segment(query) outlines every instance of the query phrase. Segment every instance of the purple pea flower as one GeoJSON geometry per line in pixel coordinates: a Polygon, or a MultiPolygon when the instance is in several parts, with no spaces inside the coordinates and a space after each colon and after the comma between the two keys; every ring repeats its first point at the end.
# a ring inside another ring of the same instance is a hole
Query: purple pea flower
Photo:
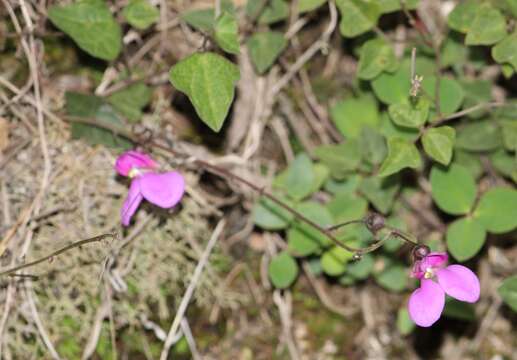
{"type": "Polygon", "coordinates": [[[440,317],[445,305],[445,294],[446,294],[458,300],[473,303],[479,299],[480,291],[480,285],[479,280],[475,274],[469,269],[461,265],[450,265],[445,267],[449,256],[445,253],[431,252],[415,262],[410,276],[420,279],[421,283],[420,287],[413,292],[409,300],[408,305],[409,314],[412,320],[419,326],[424,327],[428,327],[434,324],[440,317]],[[432,280],[436,278],[437,281],[432,280]]]}
{"type": "Polygon", "coordinates": [[[122,225],[128,226],[132,217],[138,208],[141,202],[144,198],[148,201],[162,208],[173,208],[181,199],[185,190],[185,182],[183,176],[178,172],[174,171],[162,173],[157,173],[158,165],[149,155],[136,151],[132,150],[124,153],[119,156],[116,161],[115,168],[118,173],[123,176],[127,176],[132,179],[127,198],[122,206],[121,213],[122,225]]]}

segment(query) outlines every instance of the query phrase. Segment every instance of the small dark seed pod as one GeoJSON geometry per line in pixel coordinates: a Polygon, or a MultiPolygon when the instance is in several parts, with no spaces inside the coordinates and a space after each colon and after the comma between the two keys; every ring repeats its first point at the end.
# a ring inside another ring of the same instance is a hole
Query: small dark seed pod
{"type": "Polygon", "coordinates": [[[415,261],[423,259],[424,257],[428,255],[431,251],[429,247],[425,245],[418,245],[413,248],[412,254],[415,261]]]}
{"type": "Polygon", "coordinates": [[[377,232],[383,228],[385,224],[384,217],[379,214],[375,213],[369,213],[366,218],[365,223],[367,227],[372,233],[376,233],[377,232]]]}

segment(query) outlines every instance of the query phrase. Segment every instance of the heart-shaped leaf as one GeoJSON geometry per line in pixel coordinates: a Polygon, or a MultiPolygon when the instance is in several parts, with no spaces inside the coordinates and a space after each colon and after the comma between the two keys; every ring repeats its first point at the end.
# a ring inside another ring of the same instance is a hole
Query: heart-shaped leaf
{"type": "Polygon", "coordinates": [[[258,73],[262,74],[271,67],[287,45],[287,41],[282,33],[274,31],[268,31],[264,32],[259,32],[252,35],[247,42],[247,44],[250,54],[251,59],[258,73]]]}
{"type": "Polygon", "coordinates": [[[120,26],[113,17],[106,2],[102,0],[82,0],[75,3],[62,6],[55,5],[50,7],[48,11],[48,15],[53,24],[72,38],[80,48],[95,57],[106,60],[114,60],[120,52],[122,47],[122,34],[120,26]]]}
{"type": "Polygon", "coordinates": [[[392,138],[388,140],[388,155],[384,161],[379,171],[379,176],[384,177],[396,173],[402,169],[407,167],[416,169],[421,167],[422,163],[419,151],[413,143],[399,138],[392,138]]]}
{"type": "Polygon", "coordinates": [[[440,126],[442,127],[431,128],[425,132],[422,138],[422,142],[425,152],[432,158],[443,165],[447,165],[450,163],[452,156],[455,138],[455,129],[448,126],[440,126]]]}
{"type": "Polygon", "coordinates": [[[217,20],[215,24],[215,33],[214,37],[218,45],[225,51],[232,54],[239,54],[240,48],[238,38],[238,26],[237,21],[234,15],[227,12],[223,12],[223,13],[217,20]]]}
{"type": "Polygon", "coordinates": [[[183,92],[188,96],[200,118],[213,130],[218,132],[221,128],[234,98],[235,86],[240,77],[239,69],[236,65],[217,54],[211,53],[196,53],[182,60],[171,68],[170,73],[170,80],[174,87],[183,92]]]}
{"type": "Polygon", "coordinates": [[[381,14],[381,10],[380,5],[373,1],[355,0],[337,0],[336,4],[340,11],[341,15],[340,29],[341,33],[344,37],[355,37],[371,29],[376,25],[377,21],[381,14]]]}
{"type": "Polygon", "coordinates": [[[390,105],[388,109],[389,114],[394,123],[398,125],[403,127],[414,128],[418,128],[426,122],[429,114],[429,110],[430,104],[428,100],[424,97],[420,97],[415,101],[411,101],[411,100],[400,103],[390,105]]]}
{"type": "Polygon", "coordinates": [[[358,66],[358,77],[365,80],[370,80],[376,77],[383,71],[394,72],[397,67],[397,60],[393,49],[390,44],[381,39],[373,39],[368,41],[362,46],[358,66]]]}

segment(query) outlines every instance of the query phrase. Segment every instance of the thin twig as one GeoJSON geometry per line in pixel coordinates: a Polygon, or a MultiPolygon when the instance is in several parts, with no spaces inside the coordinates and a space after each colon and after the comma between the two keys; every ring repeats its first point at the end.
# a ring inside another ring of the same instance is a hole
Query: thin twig
{"type": "Polygon", "coordinates": [[[202,358],[197,348],[196,343],[191,331],[188,321],[185,317],[183,317],[180,325],[181,329],[189,347],[190,352],[193,360],[199,360],[202,358]]]}
{"type": "Polygon", "coordinates": [[[35,323],[43,342],[47,348],[50,353],[51,357],[58,360],[60,359],[60,357],[52,343],[45,328],[37,310],[33,295],[31,286],[31,282],[27,282],[26,294],[30,309],[35,323]]]}
{"type": "Polygon", "coordinates": [[[329,1],[330,22],[326,30],[322,33],[321,37],[308,48],[296,61],[289,69],[284,76],[273,85],[271,89],[273,96],[286,86],[293,77],[318,51],[327,49],[329,40],[337,25],[337,10],[333,1],[329,1]]]}
{"type": "Polygon", "coordinates": [[[166,360],[168,356],[170,348],[173,344],[174,337],[176,334],[187,309],[188,305],[200,279],[203,270],[208,261],[210,255],[225,226],[225,220],[221,219],[217,225],[195,269],[188,287],[183,296],[174,319],[172,323],[160,355],[160,360],[166,360]]]}
{"type": "Polygon", "coordinates": [[[13,268],[0,272],[0,277],[10,275],[22,269],[28,268],[51,259],[64,253],[74,248],[83,246],[84,245],[95,242],[99,242],[103,240],[108,237],[114,239],[117,237],[117,233],[108,233],[104,234],[90,238],[78,241],[64,247],[48,255],[33,261],[23,264],[16,266],[13,268]]]}

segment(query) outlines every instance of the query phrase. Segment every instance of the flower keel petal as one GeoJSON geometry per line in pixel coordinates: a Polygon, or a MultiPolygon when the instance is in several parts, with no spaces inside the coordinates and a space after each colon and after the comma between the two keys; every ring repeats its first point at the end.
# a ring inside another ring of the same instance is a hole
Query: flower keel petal
{"type": "Polygon", "coordinates": [[[421,281],[421,286],[412,293],[408,303],[408,308],[411,319],[419,326],[424,327],[428,327],[435,323],[440,317],[445,304],[445,294],[441,287],[437,283],[432,280],[425,279],[421,281]]]}
{"type": "Polygon", "coordinates": [[[132,168],[143,168],[154,169],[158,167],[158,165],[151,157],[146,154],[137,151],[132,150],[125,152],[118,157],[115,164],[115,169],[120,175],[124,176],[128,176],[132,168]]]}
{"type": "Polygon", "coordinates": [[[143,197],[140,191],[140,178],[135,178],[132,182],[127,196],[122,207],[121,212],[121,217],[123,226],[128,226],[132,217],[138,208],[143,198],[143,197]]]}
{"type": "Polygon", "coordinates": [[[145,199],[158,206],[164,208],[170,208],[176,205],[181,199],[185,190],[185,184],[183,176],[178,172],[173,171],[161,174],[153,173],[149,173],[145,174],[140,177],[141,188],[141,192],[145,199]]]}
{"type": "Polygon", "coordinates": [[[452,265],[440,270],[436,273],[439,284],[448,295],[456,299],[472,303],[477,301],[479,299],[480,291],[480,285],[479,280],[475,274],[469,269],[461,265],[452,265]]]}

